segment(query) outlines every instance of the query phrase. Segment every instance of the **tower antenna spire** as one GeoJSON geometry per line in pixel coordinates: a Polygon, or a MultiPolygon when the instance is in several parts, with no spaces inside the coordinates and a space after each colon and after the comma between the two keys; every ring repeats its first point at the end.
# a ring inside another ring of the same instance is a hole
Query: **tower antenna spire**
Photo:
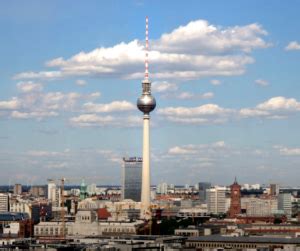
{"type": "Polygon", "coordinates": [[[145,35],[145,77],[144,75],[145,80],[148,80],[149,78],[149,71],[148,67],[149,63],[148,59],[149,49],[149,45],[148,28],[148,16],[146,16],[146,20],[145,35]]]}

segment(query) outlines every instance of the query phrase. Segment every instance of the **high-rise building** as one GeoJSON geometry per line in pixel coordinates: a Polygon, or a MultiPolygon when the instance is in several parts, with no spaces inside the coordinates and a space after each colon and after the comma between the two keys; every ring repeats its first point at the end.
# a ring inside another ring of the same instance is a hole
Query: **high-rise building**
{"type": "Polygon", "coordinates": [[[150,208],[150,202],[151,198],[150,193],[150,137],[150,112],[154,110],[156,106],[156,102],[155,98],[151,94],[151,83],[149,79],[148,64],[148,17],[146,17],[146,44],[145,49],[146,47],[145,54],[145,72],[144,79],[142,82],[142,89],[143,89],[141,97],[137,101],[137,106],[140,111],[143,112],[143,156],[142,177],[142,181],[141,204],[141,219],[148,219],[151,217],[150,208]]]}
{"type": "Polygon", "coordinates": [[[8,212],[9,210],[9,198],[8,194],[0,193],[0,212],[8,212]]]}
{"type": "Polygon", "coordinates": [[[46,193],[46,188],[45,186],[41,186],[35,185],[36,186],[31,186],[31,187],[29,191],[30,194],[36,197],[44,197],[46,193]]]}
{"type": "Polygon", "coordinates": [[[61,195],[60,188],[57,188],[54,180],[49,179],[48,182],[48,193],[47,197],[52,203],[52,205],[57,207],[60,206],[60,199],[61,195]]]}
{"type": "Polygon", "coordinates": [[[230,218],[234,218],[239,214],[241,213],[241,186],[238,184],[236,178],[234,182],[230,187],[231,193],[230,195],[231,199],[231,201],[229,211],[229,216],[230,218]]]}
{"type": "Polygon", "coordinates": [[[278,196],[278,210],[283,210],[287,218],[291,218],[292,210],[292,195],[289,193],[280,193],[278,196]]]}
{"type": "Polygon", "coordinates": [[[207,182],[200,182],[198,183],[199,193],[199,198],[201,202],[207,202],[207,199],[206,194],[207,196],[206,190],[210,188],[211,188],[211,183],[207,182]]]}
{"type": "Polygon", "coordinates": [[[158,184],[156,188],[156,193],[161,194],[167,194],[168,192],[168,184],[164,182],[165,183],[158,184]]]}
{"type": "Polygon", "coordinates": [[[47,198],[51,201],[55,201],[56,189],[56,185],[54,180],[50,179],[48,181],[48,187],[47,198]]]}
{"type": "Polygon", "coordinates": [[[270,195],[273,196],[277,196],[279,193],[279,185],[277,184],[270,184],[270,195]]]}
{"type": "Polygon", "coordinates": [[[206,190],[207,192],[207,197],[208,211],[211,213],[217,214],[226,212],[226,189],[227,191],[226,187],[222,187],[216,186],[212,188],[206,190]]]}
{"type": "Polygon", "coordinates": [[[143,164],[142,158],[132,157],[130,158],[123,158],[122,177],[122,199],[131,199],[138,202],[141,201],[141,193],[142,171],[142,162],[143,164]]]}
{"type": "Polygon", "coordinates": [[[86,198],[87,198],[88,193],[87,192],[87,186],[84,181],[83,179],[80,187],[80,199],[83,200],[86,198]]]}
{"type": "Polygon", "coordinates": [[[22,192],[22,185],[20,184],[16,184],[14,185],[14,189],[13,193],[17,195],[20,195],[22,192]]]}
{"type": "Polygon", "coordinates": [[[97,185],[95,184],[91,184],[87,186],[87,192],[89,195],[93,195],[97,193],[97,185]]]}

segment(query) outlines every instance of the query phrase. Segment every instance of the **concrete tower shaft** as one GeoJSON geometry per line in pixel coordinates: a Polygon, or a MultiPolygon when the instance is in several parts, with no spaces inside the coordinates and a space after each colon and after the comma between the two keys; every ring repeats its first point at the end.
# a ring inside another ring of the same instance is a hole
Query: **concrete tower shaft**
{"type": "Polygon", "coordinates": [[[154,110],[156,106],[156,102],[155,98],[151,94],[151,82],[149,81],[148,62],[148,46],[149,48],[148,39],[148,19],[146,16],[146,47],[145,45],[146,50],[145,55],[145,77],[142,83],[142,87],[143,89],[141,97],[137,101],[137,106],[140,111],[144,113],[143,120],[143,154],[142,177],[141,202],[141,213],[140,217],[143,219],[147,219],[151,218],[150,199],[150,139],[150,112],[154,110]]]}

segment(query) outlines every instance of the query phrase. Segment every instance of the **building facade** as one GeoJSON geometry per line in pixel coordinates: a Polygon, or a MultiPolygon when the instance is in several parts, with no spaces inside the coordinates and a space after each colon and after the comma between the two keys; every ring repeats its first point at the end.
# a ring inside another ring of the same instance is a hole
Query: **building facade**
{"type": "Polygon", "coordinates": [[[198,184],[199,194],[199,198],[201,202],[207,202],[207,199],[206,194],[207,196],[206,190],[210,188],[211,188],[211,183],[207,182],[199,182],[198,184]]]}
{"type": "Polygon", "coordinates": [[[247,216],[270,216],[274,214],[277,210],[278,209],[277,202],[277,198],[275,197],[264,198],[254,197],[245,197],[241,198],[241,209],[245,212],[247,216]]]}
{"type": "Polygon", "coordinates": [[[292,195],[289,193],[280,193],[278,196],[278,210],[283,210],[287,218],[291,218],[292,210],[292,195]]]}
{"type": "Polygon", "coordinates": [[[216,214],[222,213],[226,213],[226,187],[222,187],[216,186],[212,188],[206,190],[207,192],[207,198],[208,212],[216,214]]]}
{"type": "Polygon", "coordinates": [[[8,212],[9,210],[9,198],[8,194],[6,194],[0,193],[0,212],[8,212]]]}
{"type": "Polygon", "coordinates": [[[141,201],[141,192],[142,170],[142,158],[133,157],[131,158],[123,158],[122,179],[122,199],[131,199],[135,201],[141,201]]]}
{"type": "Polygon", "coordinates": [[[20,195],[22,192],[22,185],[20,184],[16,184],[14,185],[14,189],[13,193],[17,195],[20,195]]]}

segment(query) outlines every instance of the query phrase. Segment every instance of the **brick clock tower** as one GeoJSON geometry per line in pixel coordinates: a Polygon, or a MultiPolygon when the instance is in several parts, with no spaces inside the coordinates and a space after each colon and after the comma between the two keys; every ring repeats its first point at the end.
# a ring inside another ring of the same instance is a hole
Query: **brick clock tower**
{"type": "Polygon", "coordinates": [[[241,187],[237,182],[236,177],[234,183],[230,186],[231,192],[231,201],[228,216],[229,214],[229,218],[236,218],[237,215],[241,213],[241,187]]]}

